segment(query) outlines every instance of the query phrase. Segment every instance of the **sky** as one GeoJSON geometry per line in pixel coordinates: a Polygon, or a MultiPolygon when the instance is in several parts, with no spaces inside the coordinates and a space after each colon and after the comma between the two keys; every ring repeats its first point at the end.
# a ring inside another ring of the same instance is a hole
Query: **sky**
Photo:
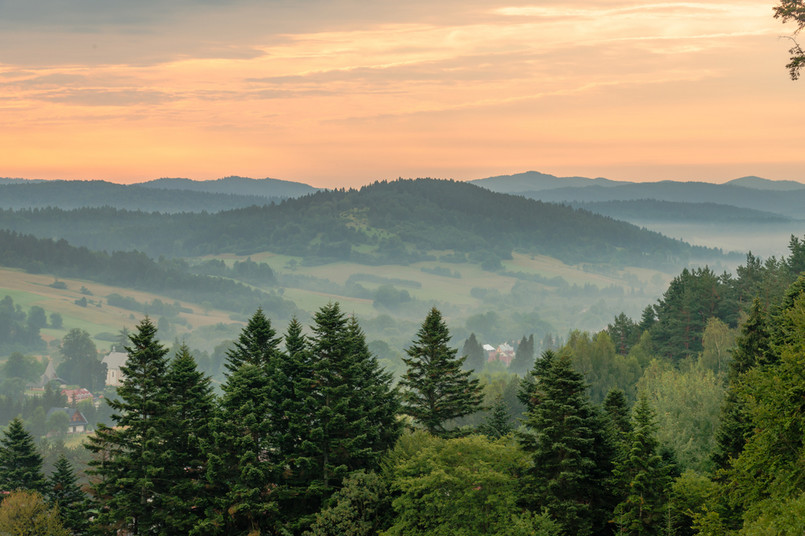
{"type": "Polygon", "coordinates": [[[748,175],[805,181],[804,81],[790,81],[786,66],[793,27],[773,18],[772,3],[739,0],[699,2],[595,0],[515,1],[251,0],[0,0],[0,176],[36,179],[90,179],[129,183],[170,176],[206,180],[232,175],[300,181],[319,187],[355,186],[398,177],[432,177],[465,180],[535,170],[560,176],[574,175],[636,181],[700,180],[718,183],[748,175]]]}

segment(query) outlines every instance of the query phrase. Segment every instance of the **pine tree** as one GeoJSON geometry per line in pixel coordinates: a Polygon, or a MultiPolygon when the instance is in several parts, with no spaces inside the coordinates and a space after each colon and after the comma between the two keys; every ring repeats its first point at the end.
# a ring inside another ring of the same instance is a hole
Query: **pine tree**
{"type": "Polygon", "coordinates": [[[546,353],[533,384],[525,421],[526,431],[518,436],[523,450],[531,456],[532,464],[523,478],[523,505],[534,511],[546,510],[562,527],[565,533],[584,536],[601,529],[605,522],[610,500],[608,486],[604,485],[611,470],[611,448],[603,431],[603,422],[590,401],[582,375],[573,370],[570,358],[566,356],[556,357],[546,353]]]}
{"type": "Polygon", "coordinates": [[[87,497],[78,485],[72,464],[61,454],[54,466],[54,471],[48,480],[46,494],[49,502],[58,507],[58,513],[63,526],[68,529],[74,534],[84,534],[88,528],[89,520],[87,497]]]}
{"type": "Polygon", "coordinates": [[[619,534],[638,535],[660,535],[663,527],[667,490],[669,483],[667,469],[658,451],[658,442],[656,438],[656,424],[654,414],[648,403],[648,398],[644,394],[639,397],[633,413],[633,430],[630,435],[628,452],[616,465],[613,473],[624,489],[628,490],[624,499],[615,507],[615,522],[619,527],[619,534]]]}
{"type": "Polygon", "coordinates": [[[496,439],[512,433],[514,429],[511,423],[511,415],[505,402],[500,394],[496,399],[491,409],[489,414],[484,421],[479,427],[479,432],[485,435],[491,439],[496,439]]]}
{"type": "Polygon", "coordinates": [[[202,525],[203,531],[211,533],[236,534],[268,530],[278,523],[278,511],[274,464],[268,453],[274,449],[270,427],[271,409],[270,404],[271,384],[276,362],[280,355],[280,339],[262,310],[258,309],[241,332],[232,350],[228,351],[225,366],[228,371],[219,410],[214,420],[209,449],[207,476],[213,487],[214,503],[202,525]]]}
{"type": "Polygon", "coordinates": [[[148,534],[161,530],[159,513],[165,506],[165,491],[169,484],[160,478],[165,468],[161,465],[165,437],[167,432],[170,401],[165,385],[167,368],[167,350],[156,340],[156,326],[146,317],[137,327],[135,333],[130,336],[130,345],[126,347],[128,358],[121,370],[124,378],[116,399],[108,400],[113,412],[114,429],[99,424],[96,434],[90,438],[87,446],[95,455],[90,473],[96,477],[93,487],[100,509],[95,523],[104,530],[123,530],[133,535],[148,534]]]}
{"type": "Polygon", "coordinates": [[[482,389],[477,378],[471,378],[471,372],[460,370],[467,356],[457,357],[456,350],[448,347],[450,337],[448,329],[437,309],[433,308],[427,316],[410,348],[406,350],[408,358],[402,358],[408,369],[399,384],[405,389],[403,411],[434,435],[447,435],[445,425],[447,421],[476,412],[480,409],[483,398],[482,389]]]}
{"type": "Polygon", "coordinates": [[[612,424],[618,442],[621,443],[625,441],[631,431],[631,426],[628,408],[625,395],[623,391],[619,389],[611,389],[607,394],[603,404],[603,408],[612,424]]]}
{"type": "Polygon", "coordinates": [[[208,511],[212,500],[206,487],[206,451],[211,441],[211,427],[216,408],[209,377],[198,371],[195,360],[187,346],[182,344],[168,366],[165,385],[169,395],[170,408],[167,416],[168,420],[161,458],[161,465],[165,468],[161,478],[169,484],[165,496],[165,507],[157,514],[161,517],[160,524],[165,527],[164,534],[183,535],[189,534],[208,511]]]}
{"type": "Polygon", "coordinates": [[[759,299],[755,297],[748,317],[742,328],[741,334],[737,340],[728,374],[728,387],[722,407],[721,417],[716,434],[716,448],[711,458],[719,469],[726,469],[730,460],[738,457],[751,431],[751,424],[744,405],[737,395],[736,391],[743,375],[759,364],[774,362],[770,346],[770,336],[768,331],[766,317],[759,299]]]}
{"type": "Polygon", "coordinates": [[[487,361],[487,354],[476,338],[475,333],[471,333],[469,338],[465,342],[462,348],[462,355],[467,356],[464,365],[465,370],[480,371],[484,368],[487,361]]]}
{"type": "Polygon", "coordinates": [[[43,459],[38,451],[31,435],[24,427],[21,419],[17,417],[12,420],[0,440],[0,488],[4,491],[12,491],[18,489],[40,492],[45,490],[45,480],[42,470],[43,459]]]}
{"type": "Polygon", "coordinates": [[[261,308],[258,308],[241,333],[238,340],[233,343],[234,347],[227,352],[227,359],[225,366],[229,374],[234,373],[241,365],[246,363],[254,365],[266,365],[277,355],[280,341],[271,325],[270,321],[264,314],[261,308]]]}
{"type": "Polygon", "coordinates": [[[316,470],[303,493],[310,501],[311,511],[299,521],[308,525],[313,519],[312,514],[319,510],[324,500],[339,488],[344,478],[352,472],[361,469],[371,470],[377,468],[381,455],[396,442],[401,430],[396,416],[399,406],[397,394],[391,387],[391,375],[382,371],[376,359],[368,350],[363,334],[356,321],[347,319],[336,302],[323,307],[315,314],[310,344],[315,382],[311,394],[312,412],[310,416],[310,443],[307,447],[308,464],[316,470]]]}
{"type": "Polygon", "coordinates": [[[309,347],[309,343],[303,332],[301,323],[295,317],[290,323],[285,335],[285,352],[274,369],[275,376],[272,380],[270,400],[272,413],[271,430],[275,443],[278,474],[277,481],[280,485],[277,495],[283,524],[291,530],[297,532],[308,523],[313,512],[317,511],[321,499],[317,491],[311,488],[310,483],[319,477],[318,462],[321,452],[316,441],[318,437],[312,433],[312,416],[316,410],[317,390],[318,381],[314,372],[313,355],[309,347]]]}
{"type": "Polygon", "coordinates": [[[527,338],[523,336],[517,347],[514,358],[509,366],[509,371],[515,374],[522,375],[526,374],[533,366],[535,358],[535,354],[533,334],[527,338]]]}

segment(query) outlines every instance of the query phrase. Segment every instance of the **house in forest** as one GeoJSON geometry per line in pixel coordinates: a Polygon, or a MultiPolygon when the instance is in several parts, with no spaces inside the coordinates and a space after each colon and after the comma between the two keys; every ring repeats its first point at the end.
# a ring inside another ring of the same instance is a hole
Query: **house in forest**
{"type": "Polygon", "coordinates": [[[120,368],[125,364],[128,357],[128,353],[112,351],[102,359],[102,363],[106,364],[107,368],[107,375],[105,383],[106,386],[119,386],[122,384],[123,376],[120,368]]]}
{"type": "Polygon", "coordinates": [[[68,434],[77,433],[82,433],[87,431],[88,422],[84,415],[77,409],[67,407],[63,408],[53,407],[48,410],[46,417],[48,421],[55,413],[62,412],[68,417],[68,423],[67,432],[68,434]]]}
{"type": "Polygon", "coordinates": [[[87,400],[91,400],[94,398],[92,393],[85,388],[78,388],[74,389],[62,389],[61,392],[67,399],[67,403],[73,404],[81,402],[87,400]]]}

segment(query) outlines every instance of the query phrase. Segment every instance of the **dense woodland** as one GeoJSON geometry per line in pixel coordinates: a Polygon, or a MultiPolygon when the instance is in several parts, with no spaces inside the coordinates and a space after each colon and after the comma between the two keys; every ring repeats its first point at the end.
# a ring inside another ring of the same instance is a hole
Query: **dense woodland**
{"type": "Polygon", "coordinates": [[[640,320],[620,315],[600,333],[571,332],[563,345],[538,353],[539,343],[524,336],[513,364],[521,375],[472,370],[467,357],[451,346],[448,326],[438,309],[431,309],[405,350],[406,373],[396,381],[381,369],[358,323],[333,303],[320,309],[307,329],[294,320],[280,336],[262,309],[257,310],[227,353],[225,381],[217,393],[185,345],[169,350],[157,340],[157,327],[146,317],[128,337],[125,384],[110,401],[112,414],[88,441],[87,481],[75,479],[84,473],[81,456],[53,458],[50,444],[37,445],[27,421],[13,419],[0,440],[0,483],[13,493],[0,504],[0,531],[20,512],[38,512],[36,520],[52,525],[45,534],[267,534],[561,534],[800,535],[805,529],[805,476],[800,463],[805,445],[802,400],[805,315],[805,242],[792,236],[789,257],[764,261],[749,255],[734,277],[705,269],[682,270],[656,304],[647,306],[640,320]],[[52,464],[43,470],[45,453],[52,464]]]}
{"type": "Polygon", "coordinates": [[[267,250],[305,257],[310,264],[346,260],[367,264],[406,263],[430,259],[458,262],[474,261],[493,269],[514,250],[552,256],[570,264],[583,262],[656,267],[683,266],[694,257],[720,258],[720,252],[690,245],[623,222],[581,210],[493,192],[465,183],[439,180],[421,179],[374,183],[359,190],[321,191],[272,206],[252,207],[216,213],[173,214],[136,212],[109,208],[0,210],[0,227],[41,237],[63,238],[76,245],[107,251],[136,249],[154,257],[185,257],[227,252],[248,255],[267,250]],[[442,256],[432,251],[446,251],[442,256]]]}

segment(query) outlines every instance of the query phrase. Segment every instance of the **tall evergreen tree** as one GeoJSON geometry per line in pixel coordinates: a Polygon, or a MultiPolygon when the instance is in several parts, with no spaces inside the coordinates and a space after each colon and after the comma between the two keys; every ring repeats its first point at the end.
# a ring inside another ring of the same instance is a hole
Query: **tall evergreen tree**
{"type": "Polygon", "coordinates": [[[375,357],[368,351],[363,334],[356,322],[345,317],[338,304],[325,305],[315,314],[310,344],[315,382],[311,395],[312,411],[310,415],[310,441],[308,445],[309,464],[317,470],[307,484],[308,489],[304,492],[313,507],[306,516],[300,519],[301,524],[309,524],[325,499],[337,489],[348,474],[359,469],[371,470],[377,468],[381,454],[395,443],[401,431],[400,424],[396,417],[399,406],[397,394],[391,387],[391,375],[382,371],[375,357]]]}
{"type": "Polygon", "coordinates": [[[770,340],[765,313],[759,299],[755,297],[748,317],[736,342],[729,368],[728,379],[728,387],[722,407],[721,417],[716,434],[716,446],[712,458],[718,468],[726,469],[730,460],[738,457],[751,431],[751,422],[747,415],[745,406],[736,394],[741,378],[756,365],[775,361],[771,356],[770,340]]]}
{"type": "Polygon", "coordinates": [[[209,510],[212,500],[206,487],[206,452],[211,440],[211,428],[216,408],[209,377],[198,371],[195,360],[187,346],[182,344],[169,364],[166,376],[166,388],[168,392],[170,405],[166,430],[161,457],[161,464],[164,468],[162,479],[168,483],[164,508],[157,514],[161,517],[160,524],[165,527],[163,534],[176,535],[189,535],[209,510]]]}
{"type": "Polygon", "coordinates": [[[234,342],[233,348],[228,351],[225,366],[229,374],[234,373],[242,364],[267,365],[277,354],[281,338],[276,337],[276,333],[272,326],[270,321],[265,315],[261,308],[258,308],[240,334],[238,340],[234,342]]]}
{"type": "Polygon", "coordinates": [[[614,320],[613,323],[607,326],[607,331],[611,339],[615,346],[617,353],[621,355],[627,355],[632,346],[637,343],[642,332],[638,324],[635,324],[625,313],[621,312],[614,320]]]}
{"type": "Polygon", "coordinates": [[[61,454],[54,466],[54,470],[47,483],[46,495],[49,502],[58,507],[58,514],[63,526],[68,529],[74,534],[85,534],[89,524],[89,511],[87,497],[77,483],[77,479],[72,465],[65,456],[61,454]]]}
{"type": "Polygon", "coordinates": [[[227,380],[222,386],[223,393],[219,411],[214,420],[209,450],[207,476],[212,483],[215,502],[202,526],[206,533],[241,534],[267,532],[278,525],[277,485],[274,479],[276,473],[274,462],[269,453],[274,449],[270,427],[271,411],[271,388],[276,362],[280,355],[280,339],[262,310],[258,309],[244,328],[234,346],[227,354],[227,380]]]}
{"type": "Polygon", "coordinates": [[[491,439],[496,439],[510,434],[514,429],[511,423],[512,418],[507,406],[500,394],[496,399],[489,413],[482,424],[479,427],[479,431],[491,439]]]}
{"type": "Polygon", "coordinates": [[[100,509],[95,523],[105,531],[122,530],[132,535],[149,534],[163,530],[159,512],[164,509],[168,484],[161,476],[165,470],[162,457],[167,430],[170,399],[165,385],[167,368],[167,350],[156,340],[156,326],[146,316],[130,337],[130,345],[126,347],[128,358],[121,370],[124,379],[117,392],[118,398],[108,400],[114,412],[112,418],[116,425],[113,429],[101,424],[86,446],[95,454],[90,473],[96,477],[93,487],[100,509]]]}
{"type": "Polygon", "coordinates": [[[628,448],[625,456],[618,460],[613,472],[622,489],[628,490],[624,498],[615,509],[615,520],[619,534],[638,535],[658,535],[662,533],[664,515],[669,481],[667,469],[658,451],[658,442],[656,436],[656,423],[653,412],[645,395],[640,395],[633,414],[633,430],[629,435],[628,448]]]}
{"type": "Polygon", "coordinates": [[[631,426],[628,408],[625,395],[623,391],[619,389],[611,389],[607,394],[603,404],[603,408],[613,426],[618,442],[624,442],[631,431],[631,426]]]}
{"type": "Polygon", "coordinates": [[[408,368],[400,383],[404,390],[403,411],[434,435],[446,435],[445,425],[447,421],[476,412],[480,409],[483,398],[482,389],[477,378],[471,377],[471,372],[460,370],[467,356],[457,357],[457,351],[447,346],[451,335],[439,311],[433,307],[417,333],[417,337],[406,351],[408,357],[403,359],[408,368]]]}
{"type": "Polygon", "coordinates": [[[464,365],[465,370],[480,371],[484,368],[487,361],[487,353],[478,341],[473,331],[465,342],[462,348],[462,355],[467,356],[464,365]]]}
{"type": "Polygon", "coordinates": [[[311,488],[310,483],[316,480],[320,474],[317,467],[320,451],[316,441],[319,437],[312,434],[313,422],[311,418],[316,409],[318,381],[314,371],[313,355],[301,324],[297,319],[292,318],[285,335],[285,351],[274,368],[274,377],[271,383],[271,434],[275,441],[277,478],[280,487],[277,494],[282,522],[290,531],[298,533],[309,521],[313,512],[317,511],[321,498],[316,490],[311,488]]]}
{"type": "Polygon", "coordinates": [[[524,375],[532,368],[535,358],[535,351],[533,333],[528,338],[523,336],[516,349],[514,358],[509,365],[509,371],[515,374],[524,375]]]}
{"type": "Polygon", "coordinates": [[[17,417],[12,420],[0,439],[0,488],[5,491],[12,491],[18,489],[41,492],[46,489],[45,478],[42,472],[43,459],[34,443],[32,435],[25,429],[21,419],[17,417]]]}
{"type": "Polygon", "coordinates": [[[604,484],[611,469],[612,453],[603,430],[603,422],[590,401],[582,375],[575,371],[568,356],[554,357],[549,354],[535,376],[529,407],[524,424],[527,428],[519,437],[522,448],[531,456],[532,464],[524,476],[522,503],[533,511],[546,510],[562,527],[565,533],[584,536],[603,529],[610,502],[608,486],[604,484]]]}

